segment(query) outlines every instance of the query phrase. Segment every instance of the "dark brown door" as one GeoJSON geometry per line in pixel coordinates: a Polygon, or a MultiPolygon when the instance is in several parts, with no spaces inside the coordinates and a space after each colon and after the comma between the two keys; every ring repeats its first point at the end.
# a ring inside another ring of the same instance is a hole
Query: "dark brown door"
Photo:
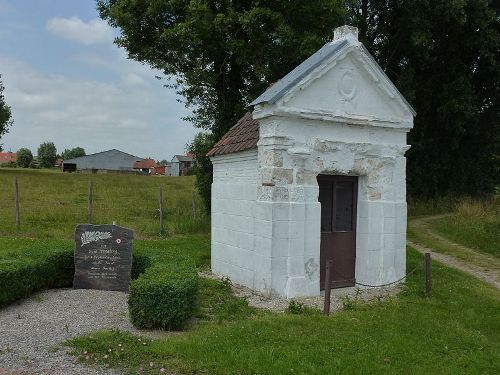
{"type": "Polygon", "coordinates": [[[330,259],[333,261],[331,272],[332,288],[354,286],[355,282],[356,230],[357,186],[357,177],[343,176],[318,175],[319,201],[321,205],[321,235],[320,258],[320,288],[324,290],[326,261],[330,259]]]}

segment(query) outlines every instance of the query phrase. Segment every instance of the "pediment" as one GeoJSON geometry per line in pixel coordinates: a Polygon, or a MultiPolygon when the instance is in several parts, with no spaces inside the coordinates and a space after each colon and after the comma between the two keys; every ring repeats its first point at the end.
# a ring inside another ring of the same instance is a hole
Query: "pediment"
{"type": "Polygon", "coordinates": [[[361,53],[353,49],[334,61],[326,64],[310,74],[294,87],[275,104],[303,113],[329,114],[333,116],[396,123],[403,123],[412,122],[413,115],[406,104],[401,99],[399,94],[385,76],[381,77],[361,53]]]}

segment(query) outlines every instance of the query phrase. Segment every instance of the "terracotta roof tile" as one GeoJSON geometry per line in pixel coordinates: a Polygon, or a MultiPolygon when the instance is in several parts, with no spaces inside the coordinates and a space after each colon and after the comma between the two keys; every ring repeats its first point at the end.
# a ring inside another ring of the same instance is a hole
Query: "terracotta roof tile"
{"type": "Polygon", "coordinates": [[[143,161],[136,161],[134,164],[133,168],[136,169],[144,169],[153,168],[157,165],[154,159],[146,159],[143,161]]]}
{"type": "Polygon", "coordinates": [[[259,125],[258,121],[253,119],[251,112],[247,112],[214,146],[206,155],[210,157],[218,155],[226,154],[244,151],[255,148],[259,139],[259,125]]]}

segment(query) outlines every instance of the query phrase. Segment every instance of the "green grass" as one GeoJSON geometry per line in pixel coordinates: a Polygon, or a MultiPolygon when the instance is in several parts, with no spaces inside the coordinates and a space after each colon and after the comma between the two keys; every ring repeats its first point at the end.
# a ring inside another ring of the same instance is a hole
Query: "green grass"
{"type": "Polygon", "coordinates": [[[24,238],[4,237],[0,237],[0,262],[10,260],[23,261],[34,260],[46,257],[46,255],[58,249],[70,249],[74,247],[74,243],[68,240],[48,239],[36,239],[24,238]]]}
{"type": "Polygon", "coordinates": [[[407,197],[408,209],[408,217],[416,217],[433,215],[444,214],[452,212],[459,198],[453,197],[444,197],[424,200],[420,199],[415,199],[409,196],[407,197]]]}
{"type": "MultiPolygon", "coordinates": [[[[196,234],[188,236],[177,236],[163,240],[140,240],[134,241],[133,250],[135,254],[150,256],[154,261],[161,261],[176,255],[188,255],[196,264],[200,268],[205,268],[209,266],[210,260],[210,239],[208,235],[204,234],[196,234]]],[[[13,238],[9,237],[0,237],[0,267],[2,262],[13,261],[29,261],[44,258],[56,250],[74,249],[74,241],[70,240],[48,239],[13,238]]]]}
{"type": "Polygon", "coordinates": [[[431,228],[437,233],[453,241],[473,249],[494,255],[500,258],[500,199],[482,202],[466,201],[461,202],[456,208],[452,215],[436,220],[430,222],[431,228]]]}
{"type": "Polygon", "coordinates": [[[408,373],[417,374],[498,373],[500,369],[500,320],[497,315],[500,308],[500,295],[498,291],[467,275],[433,262],[433,294],[425,297],[424,290],[423,260],[421,255],[410,249],[408,255],[408,269],[418,265],[420,269],[408,280],[406,289],[398,297],[340,312],[328,317],[312,314],[297,315],[250,311],[244,304],[235,306],[234,297],[221,291],[224,286],[206,285],[201,298],[207,311],[204,315],[214,314],[214,306],[219,306],[219,310],[240,311],[221,315],[233,318],[229,320],[216,318],[194,326],[187,332],[152,341],[142,340],[127,333],[106,331],[75,339],[68,343],[83,362],[100,364],[107,363],[111,366],[125,368],[130,373],[136,373],[142,366],[146,373],[158,373],[160,367],[183,374],[361,374],[366,373],[393,374],[408,373]],[[107,359],[102,358],[109,348],[113,350],[107,359]],[[90,352],[90,359],[84,359],[83,352],[90,352]]]}
{"type": "Polygon", "coordinates": [[[408,239],[441,253],[451,255],[468,263],[491,270],[500,270],[500,232],[500,197],[487,200],[478,200],[466,199],[458,200],[454,203],[452,211],[443,216],[427,215],[423,216],[413,215],[408,219],[408,239]],[[489,255],[497,256],[493,258],[489,255]]]}
{"type": "Polygon", "coordinates": [[[0,236],[72,238],[76,224],[87,222],[88,183],[92,179],[94,200],[93,219],[94,224],[109,224],[116,221],[119,225],[133,229],[137,238],[155,239],[178,234],[206,233],[209,229],[209,218],[201,208],[201,200],[196,194],[197,218],[193,219],[192,196],[194,190],[194,177],[168,177],[115,174],[74,174],[62,173],[56,170],[37,170],[0,168],[0,236]],[[21,227],[18,231],[15,226],[15,208],[13,188],[13,177],[18,176],[20,203],[20,212],[21,227]],[[164,219],[165,235],[160,235],[158,204],[158,191],[161,186],[163,191],[164,203],[164,219]]]}

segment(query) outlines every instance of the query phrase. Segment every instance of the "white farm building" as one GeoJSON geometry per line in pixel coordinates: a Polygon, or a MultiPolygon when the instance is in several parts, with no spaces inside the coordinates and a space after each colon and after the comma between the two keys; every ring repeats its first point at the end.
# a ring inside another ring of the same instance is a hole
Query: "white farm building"
{"type": "Polygon", "coordinates": [[[251,103],[251,110],[208,152],[213,164],[212,207],[212,271],[235,282],[266,293],[274,293],[288,298],[318,295],[323,287],[326,260],[333,260],[331,273],[332,287],[352,286],[356,283],[378,285],[393,282],[404,277],[406,270],[406,222],[405,153],[409,147],[406,143],[406,135],[413,125],[414,111],[357,38],[357,29],[345,25],[335,30],[334,40],[328,43],[251,103]]]}

